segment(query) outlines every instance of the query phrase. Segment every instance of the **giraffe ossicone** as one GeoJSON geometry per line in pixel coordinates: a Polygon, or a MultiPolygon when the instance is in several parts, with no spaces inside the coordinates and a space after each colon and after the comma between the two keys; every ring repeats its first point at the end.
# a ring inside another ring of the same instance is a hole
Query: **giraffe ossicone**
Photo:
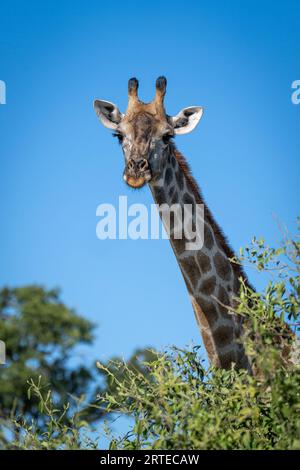
{"type": "Polygon", "coordinates": [[[204,205],[202,242],[197,250],[189,246],[186,237],[176,238],[175,219],[170,222],[170,242],[187,287],[196,318],[209,359],[213,364],[223,368],[230,368],[233,362],[237,368],[244,368],[250,371],[250,364],[240,340],[243,333],[242,317],[228,311],[235,306],[241,280],[248,282],[242,267],[230,261],[235,255],[204,201],[200,189],[192,176],[187,162],[176,148],[173,141],[173,137],[191,132],[198,124],[203,114],[203,108],[199,106],[192,106],[185,108],[172,118],[165,112],[164,101],[167,82],[164,77],[159,77],[156,82],[156,95],[151,103],[143,103],[138,96],[138,81],[134,77],[128,81],[128,106],[125,114],[121,113],[117,106],[109,101],[95,100],[94,107],[97,115],[104,126],[113,130],[121,145],[125,159],[124,180],[130,187],[139,188],[148,184],[157,205],[178,205],[182,207],[189,205],[191,209],[190,218],[192,222],[192,227],[197,228],[197,205],[204,205]]]}

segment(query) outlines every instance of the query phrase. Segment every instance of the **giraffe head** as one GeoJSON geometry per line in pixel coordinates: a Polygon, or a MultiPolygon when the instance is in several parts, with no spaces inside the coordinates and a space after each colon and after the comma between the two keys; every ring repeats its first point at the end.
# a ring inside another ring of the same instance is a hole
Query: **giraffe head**
{"type": "Polygon", "coordinates": [[[167,115],[164,106],[164,99],[167,81],[165,77],[159,77],[156,82],[156,94],[152,102],[144,103],[138,99],[138,82],[136,78],[130,79],[128,83],[128,106],[125,114],[121,113],[116,105],[110,102],[102,100],[95,100],[94,105],[95,111],[103,125],[108,128],[114,130],[114,135],[118,138],[123,150],[125,161],[125,166],[123,177],[126,183],[133,188],[139,188],[160,176],[165,164],[171,138],[178,134],[186,134],[195,128],[203,114],[203,108],[196,106],[185,108],[173,117],[167,115]]]}

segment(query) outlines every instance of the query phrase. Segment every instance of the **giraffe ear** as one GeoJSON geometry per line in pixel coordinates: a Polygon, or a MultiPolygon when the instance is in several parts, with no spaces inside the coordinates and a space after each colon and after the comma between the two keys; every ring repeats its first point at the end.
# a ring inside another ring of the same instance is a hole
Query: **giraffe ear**
{"type": "Polygon", "coordinates": [[[170,118],[173,126],[174,132],[177,135],[186,134],[192,131],[196,127],[200,120],[203,114],[203,107],[194,106],[185,108],[179,112],[176,116],[170,118]]]}
{"type": "Polygon", "coordinates": [[[96,113],[103,125],[107,128],[115,130],[120,122],[123,116],[116,105],[110,102],[102,100],[94,100],[94,108],[96,113]]]}

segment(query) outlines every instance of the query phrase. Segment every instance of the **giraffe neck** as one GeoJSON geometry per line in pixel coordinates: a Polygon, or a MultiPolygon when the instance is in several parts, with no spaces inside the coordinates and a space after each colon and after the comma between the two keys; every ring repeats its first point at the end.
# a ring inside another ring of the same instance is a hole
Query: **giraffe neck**
{"type": "Polygon", "coordinates": [[[174,145],[170,144],[167,151],[166,164],[159,178],[149,184],[155,201],[158,205],[165,204],[171,205],[178,204],[182,207],[186,204],[191,204],[194,210],[197,204],[204,204],[204,242],[202,248],[190,250],[186,248],[189,240],[185,239],[185,235],[180,239],[176,239],[171,229],[170,241],[188,290],[196,318],[210,362],[222,368],[228,368],[233,361],[238,368],[243,367],[249,369],[248,361],[243,348],[238,340],[242,333],[241,317],[230,314],[224,306],[234,306],[234,298],[239,292],[239,276],[246,277],[240,267],[230,262],[229,258],[233,257],[233,253],[226,240],[207,207],[183,157],[176,149],[174,145]]]}

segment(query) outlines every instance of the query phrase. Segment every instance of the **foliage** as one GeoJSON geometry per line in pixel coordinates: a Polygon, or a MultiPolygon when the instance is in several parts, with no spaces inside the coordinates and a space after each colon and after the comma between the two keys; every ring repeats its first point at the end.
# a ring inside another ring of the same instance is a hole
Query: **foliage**
{"type": "Polygon", "coordinates": [[[86,319],[78,315],[71,309],[64,305],[60,298],[60,293],[58,289],[47,290],[40,286],[34,285],[12,289],[4,287],[0,292],[0,337],[6,344],[7,364],[1,367],[0,396],[0,415],[3,419],[12,413],[17,416],[23,414],[30,418],[42,418],[37,407],[27,397],[27,381],[30,377],[35,380],[41,374],[43,378],[43,385],[50,384],[58,406],[62,405],[68,399],[68,395],[74,395],[78,396],[86,392],[92,378],[90,371],[83,365],[75,368],[68,365],[68,361],[72,356],[75,346],[82,343],[91,344],[93,337],[93,325],[86,319]]]}
{"type": "MultiPolygon", "coordinates": [[[[107,391],[99,395],[96,410],[115,416],[119,414],[131,417],[134,422],[126,435],[117,438],[110,434],[110,449],[300,449],[300,384],[299,347],[294,333],[299,325],[299,286],[300,246],[298,238],[292,239],[285,237],[280,248],[269,248],[263,240],[253,240],[251,246],[241,251],[240,258],[234,262],[249,262],[254,268],[270,276],[263,292],[255,292],[242,283],[237,313],[244,316],[246,328],[243,340],[247,354],[250,356],[255,374],[251,376],[242,370],[220,370],[213,367],[206,368],[199,355],[199,348],[184,350],[174,348],[147,358],[142,354],[139,361],[135,360],[128,364],[123,361],[115,360],[107,364],[97,364],[100,371],[106,376],[107,391]],[[286,326],[285,320],[290,322],[290,327],[286,326]]],[[[35,420],[32,424],[26,419],[20,424],[14,422],[12,426],[20,426],[20,437],[9,444],[15,448],[94,448],[102,445],[95,435],[87,434],[87,423],[80,419],[80,412],[70,415],[67,422],[60,418],[65,412],[65,408],[55,409],[51,392],[46,397],[41,391],[41,382],[30,381],[30,391],[40,403],[40,413],[46,417],[47,430],[42,432],[35,420]]]]}
{"type": "MultiPolygon", "coordinates": [[[[72,360],[78,345],[85,344],[92,345],[94,325],[63,303],[58,289],[47,290],[40,286],[33,285],[17,288],[3,288],[0,292],[0,337],[6,344],[6,364],[0,368],[0,427],[2,439],[6,446],[3,430],[8,424],[8,419],[13,419],[17,426],[8,426],[19,439],[20,422],[24,420],[37,423],[40,434],[47,430],[49,417],[42,413],[39,404],[42,400],[47,401],[48,391],[50,389],[54,409],[64,410],[67,402],[69,407],[61,414],[60,423],[64,425],[75,415],[88,422],[100,421],[105,411],[94,407],[97,394],[104,393],[108,385],[106,381],[107,375],[98,371],[93,364],[81,364],[72,360]],[[29,399],[27,392],[29,379],[31,388],[36,383],[40,394],[40,400],[29,399]]],[[[128,362],[128,367],[132,367],[139,362],[137,358],[152,360],[148,353],[141,350],[136,352],[128,362]]]]}
{"type": "Polygon", "coordinates": [[[295,449],[300,447],[299,397],[300,376],[296,370],[288,372],[281,368],[273,375],[272,380],[261,381],[242,372],[218,370],[213,368],[206,370],[199,365],[199,358],[196,351],[182,351],[174,349],[171,354],[162,355],[156,363],[151,365],[151,374],[149,378],[132,376],[130,386],[125,386],[121,381],[118,385],[118,396],[110,396],[110,408],[128,414],[134,418],[134,426],[126,436],[118,440],[112,440],[111,447],[121,449],[140,449],[144,448],[159,449],[295,449]]]}
{"type": "MultiPolygon", "coordinates": [[[[105,397],[109,409],[134,417],[134,425],[129,433],[121,439],[113,439],[110,444],[113,448],[140,449],[144,448],[159,449],[300,449],[300,391],[299,342],[292,331],[298,328],[300,297],[299,277],[300,271],[300,244],[298,238],[292,239],[285,236],[280,247],[275,249],[267,246],[263,239],[253,239],[250,247],[240,251],[240,258],[234,262],[250,263],[254,268],[265,272],[270,278],[262,293],[255,292],[242,282],[239,302],[236,313],[243,315],[246,327],[243,341],[247,354],[251,359],[254,375],[232,369],[228,371],[220,370],[213,367],[207,369],[201,365],[198,348],[189,351],[174,348],[162,355],[153,363],[148,365],[148,375],[134,375],[128,370],[126,383],[113,374],[110,381],[115,380],[117,393],[105,397]],[[285,320],[290,320],[290,325],[285,324],[285,320]]],[[[97,364],[100,369],[106,369],[105,365],[97,364]]]]}

